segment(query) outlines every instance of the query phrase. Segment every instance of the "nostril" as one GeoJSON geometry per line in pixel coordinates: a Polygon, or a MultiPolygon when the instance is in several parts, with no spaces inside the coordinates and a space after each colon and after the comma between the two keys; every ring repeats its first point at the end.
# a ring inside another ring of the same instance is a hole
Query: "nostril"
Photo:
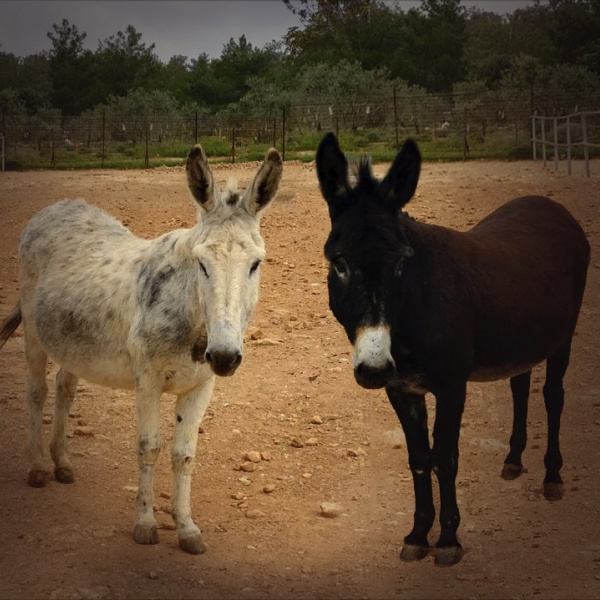
{"type": "Polygon", "coordinates": [[[385,364],[376,366],[370,365],[363,362],[356,365],[354,371],[355,378],[360,385],[369,388],[377,388],[382,387],[388,383],[395,373],[395,364],[391,361],[387,361],[385,364]]]}
{"type": "Polygon", "coordinates": [[[242,361],[242,353],[237,351],[221,350],[217,350],[213,349],[212,351],[206,351],[204,356],[206,361],[213,371],[214,372],[219,375],[226,375],[231,374],[235,371],[242,361]]]}

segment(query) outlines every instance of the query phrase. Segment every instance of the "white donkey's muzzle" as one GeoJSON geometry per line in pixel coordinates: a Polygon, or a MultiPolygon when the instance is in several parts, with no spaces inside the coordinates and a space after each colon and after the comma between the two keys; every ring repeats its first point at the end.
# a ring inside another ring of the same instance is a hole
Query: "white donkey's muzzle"
{"type": "Polygon", "coordinates": [[[230,323],[222,323],[212,330],[204,357],[214,373],[219,376],[232,376],[242,361],[243,353],[242,338],[230,323]],[[210,338],[215,339],[213,344],[210,338]]]}

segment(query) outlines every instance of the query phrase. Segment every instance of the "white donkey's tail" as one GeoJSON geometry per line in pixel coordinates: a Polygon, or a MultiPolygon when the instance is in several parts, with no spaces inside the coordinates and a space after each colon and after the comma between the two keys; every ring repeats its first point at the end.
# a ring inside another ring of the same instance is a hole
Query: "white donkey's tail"
{"type": "Polygon", "coordinates": [[[16,330],[20,324],[22,320],[20,301],[13,310],[3,322],[0,326],[0,349],[16,330]]]}

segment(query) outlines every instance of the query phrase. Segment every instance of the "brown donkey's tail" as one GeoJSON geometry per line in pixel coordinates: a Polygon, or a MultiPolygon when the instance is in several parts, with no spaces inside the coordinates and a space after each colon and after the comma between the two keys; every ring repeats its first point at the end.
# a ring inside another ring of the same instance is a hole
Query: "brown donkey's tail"
{"type": "Polygon", "coordinates": [[[3,346],[19,326],[22,320],[21,309],[20,303],[19,302],[13,310],[0,326],[0,348],[4,347],[3,346]]]}

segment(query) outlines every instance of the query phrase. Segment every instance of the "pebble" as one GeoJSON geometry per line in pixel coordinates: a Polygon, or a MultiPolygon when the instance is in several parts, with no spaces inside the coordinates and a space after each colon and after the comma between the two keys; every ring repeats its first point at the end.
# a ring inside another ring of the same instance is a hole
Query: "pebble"
{"type": "Polygon", "coordinates": [[[259,509],[249,509],[245,514],[247,518],[254,519],[265,517],[266,515],[264,512],[259,509]]]}
{"type": "Polygon", "coordinates": [[[261,453],[256,451],[252,451],[245,453],[243,457],[246,461],[249,461],[253,463],[259,463],[261,460],[261,453]]]}
{"type": "Polygon", "coordinates": [[[292,438],[291,442],[291,446],[295,448],[300,448],[304,447],[304,442],[298,438],[292,438]]]}
{"type": "Polygon", "coordinates": [[[243,493],[238,491],[238,492],[235,493],[231,495],[231,498],[237,500],[241,500],[245,497],[243,493]]]}
{"type": "Polygon", "coordinates": [[[322,424],[323,422],[322,416],[316,415],[312,417],[311,422],[313,424],[322,424]]]}
{"type": "Polygon", "coordinates": [[[316,446],[318,445],[318,441],[317,439],[313,437],[314,438],[309,438],[305,443],[306,446],[316,446]]]}
{"type": "Polygon", "coordinates": [[[74,434],[75,436],[84,437],[93,437],[94,433],[91,427],[87,426],[79,426],[74,428],[74,434]]]}
{"type": "Polygon", "coordinates": [[[257,340],[256,341],[256,345],[263,346],[271,346],[282,345],[283,343],[282,341],[269,338],[262,338],[257,340]]]}
{"type": "Polygon", "coordinates": [[[269,451],[264,451],[260,453],[261,459],[265,461],[271,461],[273,457],[271,452],[269,451]]]}
{"type": "Polygon", "coordinates": [[[161,491],[159,495],[161,498],[169,500],[172,498],[172,494],[168,492],[162,491],[161,491]]]}
{"type": "Polygon", "coordinates": [[[272,492],[276,489],[275,485],[271,484],[268,484],[263,487],[263,492],[267,494],[273,493],[272,492]]]}
{"type": "Polygon", "coordinates": [[[247,486],[251,485],[251,481],[249,478],[245,477],[240,477],[238,480],[242,485],[247,486]]]}
{"type": "Polygon", "coordinates": [[[250,461],[245,462],[239,466],[238,470],[244,471],[247,472],[251,472],[255,471],[256,467],[256,464],[250,461]]]}
{"type": "Polygon", "coordinates": [[[328,518],[333,518],[337,517],[341,514],[342,510],[341,505],[337,503],[327,502],[323,502],[320,506],[321,511],[321,515],[328,518]]]}
{"type": "Polygon", "coordinates": [[[359,449],[348,449],[347,451],[347,455],[351,457],[367,456],[366,455],[366,451],[361,448],[357,448],[359,449]]]}

